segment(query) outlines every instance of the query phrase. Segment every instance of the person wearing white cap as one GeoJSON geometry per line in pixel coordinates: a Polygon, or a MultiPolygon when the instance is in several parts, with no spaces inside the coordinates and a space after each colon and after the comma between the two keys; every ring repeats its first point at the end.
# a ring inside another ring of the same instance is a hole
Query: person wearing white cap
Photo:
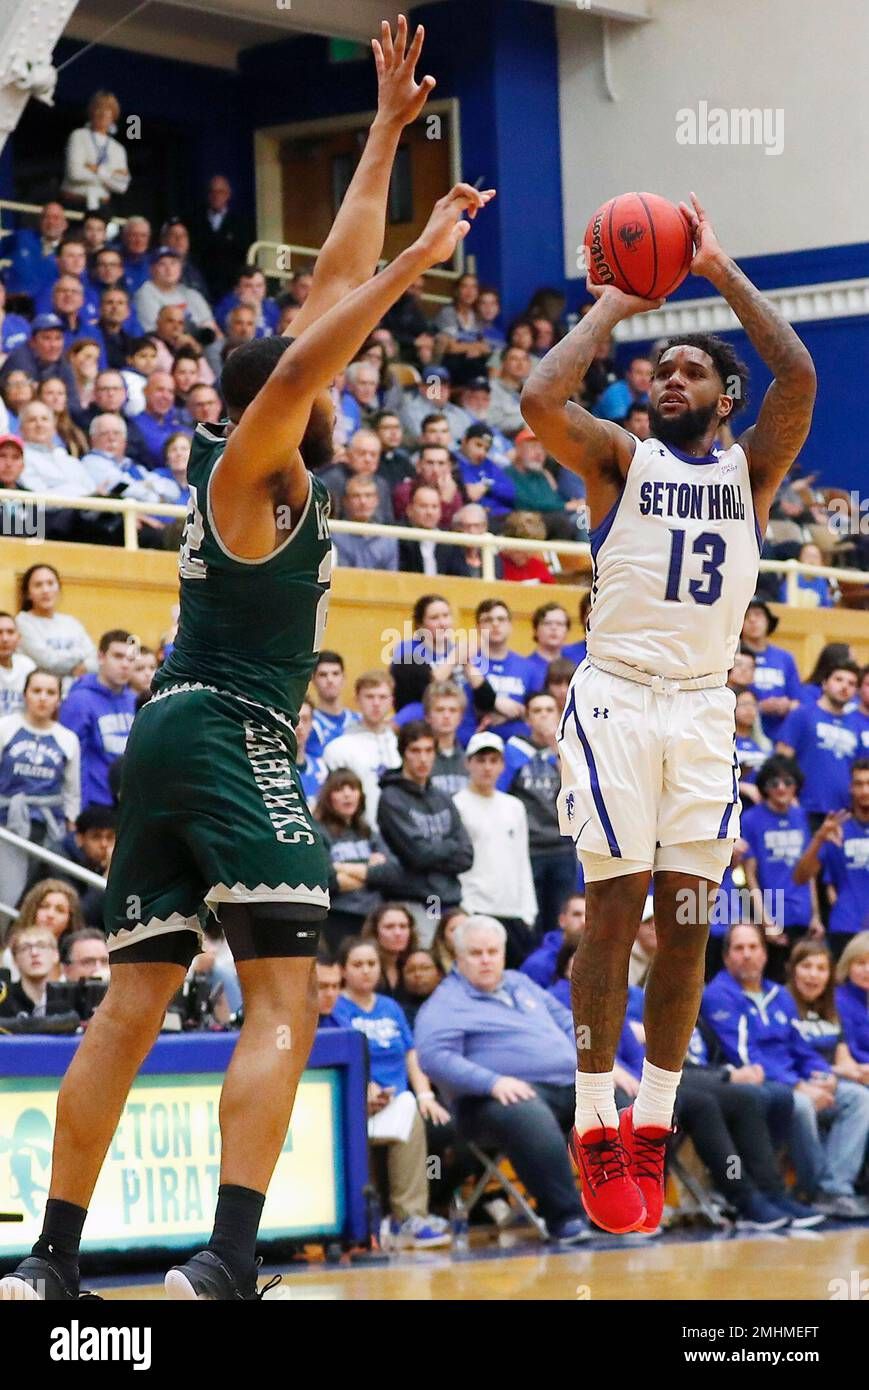
{"type": "Polygon", "coordinates": [[[468,786],[452,797],[475,851],[471,868],[459,875],[463,906],[468,912],[496,917],[504,926],[507,933],[507,967],[516,970],[535,944],[532,933],[537,916],[537,903],[530,860],[527,817],[524,805],[516,798],[495,788],[504,767],[504,743],[498,734],[485,731],[474,734],[467,745],[466,760],[470,780],[468,786]]]}

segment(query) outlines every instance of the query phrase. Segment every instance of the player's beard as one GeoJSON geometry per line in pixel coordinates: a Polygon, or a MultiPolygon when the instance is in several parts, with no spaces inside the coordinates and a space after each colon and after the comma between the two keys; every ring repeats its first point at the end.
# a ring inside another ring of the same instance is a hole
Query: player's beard
{"type": "Polygon", "coordinates": [[[686,411],[680,415],[669,419],[665,418],[650,404],[649,411],[651,435],[663,443],[679,447],[693,443],[702,438],[715,415],[716,406],[714,402],[708,406],[686,411]]]}

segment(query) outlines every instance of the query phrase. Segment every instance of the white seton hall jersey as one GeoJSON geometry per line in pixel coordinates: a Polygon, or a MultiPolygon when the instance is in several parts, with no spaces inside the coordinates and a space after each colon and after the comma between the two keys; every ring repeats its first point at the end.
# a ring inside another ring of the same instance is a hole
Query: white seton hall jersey
{"type": "Polygon", "coordinates": [[[754,594],[762,539],[755,514],[746,455],[739,445],[696,459],[652,438],[638,442],[620,499],[590,536],[593,564],[592,605],[589,615],[587,649],[589,657],[619,662],[672,679],[685,679],[729,671],[735,655],[747,605],[754,594]]]}

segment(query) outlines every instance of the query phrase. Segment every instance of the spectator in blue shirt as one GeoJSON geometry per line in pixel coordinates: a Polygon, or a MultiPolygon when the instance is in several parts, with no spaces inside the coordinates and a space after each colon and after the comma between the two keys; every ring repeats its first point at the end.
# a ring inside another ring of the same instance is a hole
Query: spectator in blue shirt
{"type": "Polygon", "coordinates": [[[531,676],[531,689],[539,691],[544,689],[551,661],[562,657],[570,626],[570,617],[560,603],[547,602],[536,609],[532,616],[532,628],[536,647],[526,659],[531,676]]]}
{"type": "Polygon", "coordinates": [[[869,931],[861,931],[849,941],[839,959],[836,969],[836,1003],[843,1026],[843,1036],[851,1054],[861,1069],[861,1079],[864,1084],[869,1084],[869,931]]]}
{"type": "Polygon", "coordinates": [[[864,666],[860,672],[857,693],[857,701],[852,713],[859,740],[858,749],[859,756],[869,756],[869,666],[864,666]]]}
{"type": "Polygon", "coordinates": [[[823,936],[823,925],[819,915],[814,882],[800,886],[794,882],[793,872],[811,837],[807,815],[796,800],[804,779],[794,760],[776,756],[765,762],[758,773],[757,786],[763,800],[743,814],[740,833],[747,847],[743,859],[746,880],[753,899],[756,915],[754,919],[762,924],[774,954],[773,963],[767,971],[768,976],[780,983],[784,980],[785,954],[793,941],[809,932],[814,936],[823,936]]]}
{"type": "Polygon", "coordinates": [[[17,314],[9,314],[5,312],[6,296],[6,287],[0,280],[0,366],[4,356],[19,346],[26,343],[30,336],[30,325],[27,320],[17,314]]]}
{"type": "MultiPolygon", "coordinates": [[[[834,600],[829,579],[819,576],[815,577],[801,575],[797,576],[797,586],[802,595],[798,600],[802,606],[814,606],[826,608],[834,606],[834,600]]],[[[818,546],[813,543],[806,543],[800,549],[798,558],[801,563],[820,567],[824,565],[824,559],[818,546]]],[[[779,594],[779,602],[787,604],[787,579],[783,577],[779,594]]]]}
{"type": "Polygon", "coordinates": [[[814,831],[827,813],[848,807],[851,791],[850,768],[857,755],[859,738],[854,715],[845,712],[856,691],[859,671],[855,663],[842,663],[824,680],[822,697],[812,706],[800,706],[790,714],[780,729],[776,745],[777,752],[796,759],[806,780],[800,803],[809,816],[814,831]]]}
{"type": "Polygon", "coordinates": [[[635,357],[629,363],[624,380],[618,380],[610,384],[603,392],[592,409],[592,414],[597,417],[614,421],[621,421],[625,419],[632,405],[637,403],[648,404],[648,393],[652,378],[652,363],[647,357],[635,357]]]}
{"type": "Polygon", "coordinates": [[[39,221],[38,230],[23,228],[16,233],[10,248],[11,264],[7,273],[7,285],[11,293],[24,293],[34,298],[55,280],[57,271],[55,253],[68,228],[68,223],[64,209],[59,202],[51,201],[44,205],[39,221]]]}
{"type": "Polygon", "coordinates": [[[496,694],[495,709],[488,723],[504,741],[515,735],[527,737],[528,727],[524,720],[525,704],[533,688],[533,675],[528,665],[528,659],[509,647],[509,641],[512,630],[512,614],[506,603],[497,599],[485,599],[476,607],[475,620],[481,636],[481,652],[470,664],[484,676],[496,694]]]}
{"type": "Polygon", "coordinates": [[[558,928],[545,933],[540,945],[521,963],[520,972],[527,975],[542,988],[548,988],[557,982],[557,960],[562,949],[569,945],[572,954],[575,950],[586,921],[586,905],[584,893],[572,892],[566,899],[558,916],[558,928]]]}
{"type": "Polygon", "coordinates": [[[764,733],[773,740],[777,738],[785,718],[800,703],[801,683],[795,660],[789,652],[769,643],[768,638],[776,629],[779,621],[765,600],[754,596],[747,608],[741,635],[742,646],[754,655],[755,665],[754,691],[759,701],[764,733]]]}
{"type": "MultiPolygon", "coordinates": [[[[563,659],[568,660],[578,667],[586,657],[586,642],[585,637],[575,643],[569,643],[564,646],[561,654],[563,659]]],[[[592,600],[591,591],[587,590],[580,600],[578,613],[579,623],[585,635],[589,624],[589,616],[592,600]]]]}
{"type": "Polygon", "coordinates": [[[512,510],[515,502],[515,484],[506,474],[488,455],[492,440],[491,430],[484,424],[474,424],[467,429],[462,437],[457,459],[460,481],[469,500],[484,506],[490,518],[503,518],[512,510]]]}
{"type": "Polygon", "coordinates": [[[29,341],[14,348],[4,362],[0,376],[4,382],[14,371],[22,370],[32,382],[38,383],[50,376],[59,376],[66,384],[71,407],[77,408],[79,403],[76,381],[69,363],[64,360],[64,333],[62,320],[55,314],[45,314],[35,317],[31,324],[29,341]]]}
{"type": "Polygon", "coordinates": [[[98,805],[112,806],[114,800],[109,783],[109,770],[113,762],[124,753],[136,710],[136,697],[128,682],[135,651],[130,634],[122,630],[110,630],[102,635],[98,647],[98,672],[80,677],[74,684],[60,708],[59,721],[78,736],[81,749],[81,789],[83,806],[98,805]]]}
{"type": "Polygon", "coordinates": [[[318,998],[318,1030],[339,1028],[343,1026],[335,1017],[334,1011],[340,995],[342,979],[342,972],[339,964],[321,952],[316,959],[315,967],[318,998]]]}
{"type": "Polygon", "coordinates": [[[312,728],[312,707],[310,701],[306,699],[300,703],[298,722],[296,728],[297,751],[296,765],[305,800],[312,809],[328,776],[323,757],[312,754],[308,746],[312,728]]]}
{"type": "Polygon", "coordinates": [[[506,1153],[522,1182],[534,1198],[552,1240],[573,1245],[589,1237],[564,1139],[574,1121],[576,1045],[571,1014],[551,995],[519,972],[504,970],[506,931],[494,918],[472,915],[457,927],[453,939],[457,965],[419,1011],[414,1032],[421,1062],[428,1075],[455,1107],[457,1127],[463,1138],[506,1153]]]}
{"type": "Polygon", "coordinates": [[[135,416],[135,423],[139,436],[138,440],[129,439],[129,446],[136,460],[148,468],[157,468],[162,465],[164,446],[171,435],[177,432],[185,432],[183,417],[174,404],[175,390],[173,378],[167,371],[155,370],[150,376],[144,389],[145,409],[135,416]]]}
{"type": "Polygon", "coordinates": [[[716,1035],[729,1064],[757,1069],[757,1083],[768,1092],[787,1087],[794,1101],[789,1145],[801,1189],[824,1214],[839,1219],[863,1219],[869,1212],[869,1205],[855,1196],[855,1184],[863,1165],[869,1129],[869,1089],[838,1078],[823,1057],[799,1034],[797,1005],[786,989],[765,979],[766,949],[762,928],[746,923],[731,927],[725,937],[724,968],[705,989],[701,1015],[716,1035]]]}
{"type": "Polygon", "coordinates": [[[319,653],[312,677],[317,702],[313,709],[313,725],[308,744],[308,751],[311,756],[320,756],[329,742],[347,732],[351,726],[360,722],[360,714],[348,708],[342,703],[343,689],[345,681],[345,669],[343,657],[337,652],[324,649],[319,653]]]}
{"type": "Polygon", "coordinates": [[[744,802],[754,803],[760,798],[756,786],[757,772],[771,754],[772,746],[760,728],[758,701],[752,689],[744,688],[736,691],[736,702],[734,714],[736,737],[736,750],[739,767],[739,790],[744,802]]]}
{"type": "Polygon", "coordinates": [[[818,1051],[840,1078],[862,1084],[869,1074],[869,1070],[855,1059],[848,1044],[835,993],[835,963],[829,947],[824,942],[805,940],[795,946],[788,961],[787,986],[795,1002],[799,1016],[797,1026],[803,1039],[818,1051]]]}
{"type": "Polygon", "coordinates": [[[373,1142],[386,1142],[391,1216],[390,1237],[397,1245],[425,1248],[450,1245],[451,1239],[446,1221],[428,1214],[429,1195],[426,1168],[426,1143],[424,1118],[440,1124],[449,1122],[449,1113],[436,1101],[432,1087],[417,1058],[414,1039],[402,1009],[394,1000],[376,991],[381,967],[375,944],[352,937],[343,942],[338,957],[343,972],[344,990],[332,1013],[339,1026],[351,1027],[364,1034],[368,1043],[370,1081],[368,1088],[369,1135],[373,1142]],[[404,1139],[378,1137],[390,1117],[377,1118],[391,1105],[395,1114],[395,1129],[407,1132],[404,1139]]]}
{"type": "Polygon", "coordinates": [[[838,956],[849,936],[865,930],[869,921],[869,758],[858,758],[851,767],[850,788],[851,809],[832,812],[826,816],[812,838],[794,871],[795,882],[804,883],[821,872],[825,883],[833,890],[834,899],[828,926],[834,951],[838,956]]]}

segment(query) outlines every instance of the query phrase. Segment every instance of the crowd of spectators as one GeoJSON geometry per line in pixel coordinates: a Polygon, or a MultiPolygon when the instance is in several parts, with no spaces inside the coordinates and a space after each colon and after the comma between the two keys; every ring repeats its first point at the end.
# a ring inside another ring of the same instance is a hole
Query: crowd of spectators
{"type": "MultiPolygon", "coordinates": [[[[449,1240],[425,1173],[426,1154],[444,1153],[460,1180],[466,1141],[506,1152],[555,1239],[573,1244],[589,1236],[562,1139],[572,1120],[575,1047],[569,1009],[570,964],[586,918],[581,871],[557,824],[558,728],[572,672],[584,658],[588,594],[573,613],[551,601],[534,612],[532,651],[515,650],[508,604],[487,596],[476,606],[474,642],[461,641],[448,600],[431,592],[414,605],[411,639],[397,644],[390,664],[360,674],[348,703],[342,655],[321,651],[298,727],[300,783],[331,855],[331,906],[317,968],[322,1026],[356,1027],[368,1039],[370,1139],[385,1154],[389,1239],[421,1248],[449,1240]]],[[[869,673],[842,643],[827,646],[804,681],[788,651],[772,644],[781,580],[765,576],[748,610],[733,670],[743,831],[713,910],[705,998],[676,1111],[721,1195],[742,1225],[763,1230],[865,1216],[869,1088],[869,673]],[[797,1184],[786,1190],[778,1161],[787,1151],[797,1184]]],[[[55,201],[2,247],[9,261],[0,284],[0,486],[65,499],[111,495],[149,503],[187,503],[186,467],[194,428],[221,421],[220,367],[238,343],[287,332],[311,285],[305,270],[277,287],[245,259],[245,241],[228,180],[215,175],[198,218],[171,217],[157,230],[135,213],[118,226],[112,210],[130,183],[122,146],[108,134],[119,108],[110,93],[98,93],[68,148],[63,203],[87,213],[78,223],[55,201]]],[[[504,548],[495,575],[528,583],[553,583],[546,542],[589,537],[582,481],[550,460],[522,418],[518,401],[529,372],[568,328],[563,296],[541,289],[520,317],[505,325],[497,290],[466,273],[440,310],[418,281],[390,311],[331,389],[337,413],[331,461],[321,470],[337,518],[539,541],[540,554],[504,548]]],[[[153,653],[119,626],[94,641],[63,607],[60,575],[39,563],[24,574],[17,614],[0,613],[0,825],[69,861],[70,875],[0,844],[0,908],[7,922],[0,965],[0,1028],[57,1015],[51,986],[108,979],[100,883],[75,877],[76,867],[103,878],[111,861],[121,762],[132,721],[172,635],[153,653]]],[[[482,552],[421,539],[335,534],[339,566],[482,577],[482,552]]],[[[828,496],[797,475],[776,498],[765,554],[822,564],[836,541],[828,496]]],[[[593,361],[577,400],[647,439],[651,360],[635,356],[620,376],[609,344],[593,361]]],[[[650,899],[632,956],[630,996],[615,1073],[622,1102],[635,1095],[643,1059],[642,990],[655,959],[654,902],[650,899]]],[[[60,506],[47,512],[48,537],[119,544],[119,518],[60,506]]],[[[241,1004],[231,959],[214,925],[195,970],[208,974],[230,1020],[241,1004]]],[[[177,526],[143,513],[137,523],[141,546],[177,545],[177,526]]],[[[827,579],[800,579],[799,602],[829,607],[839,596],[827,579]]],[[[19,535],[16,501],[0,503],[0,534],[19,535]]]]}
{"type": "MultiPolygon", "coordinates": [[[[382,1151],[389,1210],[383,1238],[418,1248],[444,1243],[447,1189],[436,1204],[421,1169],[427,1154],[441,1153],[457,1181],[469,1170],[468,1141],[506,1153],[555,1238],[571,1243],[588,1238],[561,1140],[570,1120],[573,1069],[568,975],[586,914],[581,869],[557,829],[558,729],[570,677],[585,655],[586,594],[575,616],[551,601],[534,612],[532,650],[515,650],[511,609],[498,597],[480,601],[474,634],[458,632],[448,600],[431,592],[414,605],[411,637],[397,643],[390,665],[361,673],[348,700],[342,654],[321,651],[298,725],[301,785],[330,852],[332,904],[318,968],[323,1026],[350,1026],[365,1033],[372,1062],[369,1101],[372,1146],[382,1151]]],[[[739,1224],[761,1230],[867,1216],[865,1156],[869,1119],[869,668],[858,668],[843,643],[826,647],[804,682],[790,654],[770,641],[776,618],[760,596],[750,604],[729,682],[736,695],[742,832],[711,914],[706,993],[676,1114],[739,1224]],[[781,1152],[794,1164],[795,1189],[782,1185],[781,1152]],[[737,1177],[725,1159],[735,1152],[745,1161],[737,1177]]],[[[18,911],[4,938],[2,1017],[37,1027],[58,1013],[50,985],[108,975],[99,882],[75,880],[74,865],[104,876],[112,853],[121,759],[136,709],[147,699],[155,665],[171,648],[171,633],[158,654],[139,647],[124,628],[108,630],[95,645],[63,607],[60,576],[39,563],[23,576],[19,614],[0,614],[0,819],[9,829],[69,859],[71,874],[46,870],[10,844],[0,848],[0,899],[18,911]]],[[[631,958],[629,1003],[615,1073],[624,1104],[636,1093],[643,1057],[642,993],[655,959],[654,902],[650,898],[631,958]]],[[[210,946],[194,967],[207,975],[229,1021],[241,1004],[232,962],[213,924],[210,946]]]]}

